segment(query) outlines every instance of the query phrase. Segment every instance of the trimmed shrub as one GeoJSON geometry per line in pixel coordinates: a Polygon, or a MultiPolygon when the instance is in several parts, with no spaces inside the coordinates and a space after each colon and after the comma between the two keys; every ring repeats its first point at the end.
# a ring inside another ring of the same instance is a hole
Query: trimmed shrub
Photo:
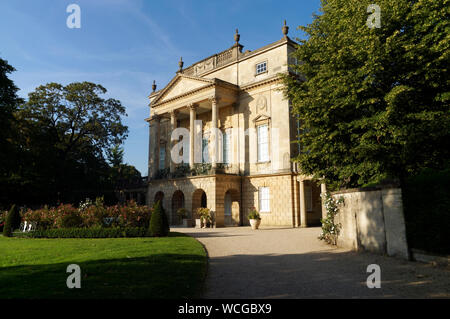
{"type": "Polygon", "coordinates": [[[143,237],[147,236],[147,229],[145,228],[132,227],[126,228],[120,228],[114,227],[110,228],[96,227],[89,228],[65,228],[38,230],[27,233],[24,233],[19,236],[25,237],[36,238],[111,238],[134,237],[143,237]]]}
{"type": "Polygon", "coordinates": [[[6,220],[4,225],[3,234],[6,237],[12,237],[12,233],[14,229],[14,223],[17,218],[18,212],[15,205],[13,205],[9,211],[6,217],[6,220]]]}
{"type": "Polygon", "coordinates": [[[159,200],[155,205],[151,218],[149,228],[149,235],[155,237],[163,237],[168,236],[170,230],[168,220],[164,210],[159,200]]]}

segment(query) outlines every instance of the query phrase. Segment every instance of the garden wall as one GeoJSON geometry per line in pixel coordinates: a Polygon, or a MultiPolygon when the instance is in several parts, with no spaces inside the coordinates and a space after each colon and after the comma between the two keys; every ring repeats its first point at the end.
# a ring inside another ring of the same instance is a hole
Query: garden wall
{"type": "Polygon", "coordinates": [[[341,224],[340,234],[337,241],[338,246],[359,250],[363,250],[409,259],[409,255],[407,242],[401,189],[397,187],[371,187],[373,188],[353,189],[335,192],[331,195],[336,199],[343,197],[345,202],[339,207],[339,212],[336,217],[336,223],[341,224]]]}

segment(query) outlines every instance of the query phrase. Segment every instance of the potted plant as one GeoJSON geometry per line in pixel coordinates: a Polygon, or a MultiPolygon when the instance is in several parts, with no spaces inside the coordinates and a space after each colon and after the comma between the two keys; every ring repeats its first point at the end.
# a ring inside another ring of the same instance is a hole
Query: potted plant
{"type": "Polygon", "coordinates": [[[261,218],[259,212],[255,209],[257,208],[252,208],[252,209],[248,215],[248,218],[250,222],[250,224],[253,230],[254,230],[258,229],[261,222],[261,218]]]}
{"type": "Polygon", "coordinates": [[[196,212],[195,227],[198,228],[202,228],[202,208],[197,208],[196,212]]]}
{"type": "Polygon", "coordinates": [[[198,219],[196,219],[196,227],[199,228],[205,228],[210,225],[209,224],[211,220],[211,213],[209,209],[201,207],[197,209],[197,215],[198,219]]]}
{"type": "Polygon", "coordinates": [[[178,216],[182,221],[184,227],[189,227],[190,225],[190,220],[186,217],[188,217],[188,211],[184,208],[179,208],[176,213],[177,213],[178,216]]]}

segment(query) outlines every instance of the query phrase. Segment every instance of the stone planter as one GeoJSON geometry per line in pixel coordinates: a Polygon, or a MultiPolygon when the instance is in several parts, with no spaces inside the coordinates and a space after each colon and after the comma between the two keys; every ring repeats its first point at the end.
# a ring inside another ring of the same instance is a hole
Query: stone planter
{"type": "Polygon", "coordinates": [[[261,220],[259,219],[251,219],[249,220],[250,222],[251,227],[253,230],[257,230],[258,229],[261,222],[261,220]]]}
{"type": "Polygon", "coordinates": [[[200,228],[202,227],[202,223],[200,218],[196,218],[198,219],[195,219],[195,226],[196,228],[200,228]]]}

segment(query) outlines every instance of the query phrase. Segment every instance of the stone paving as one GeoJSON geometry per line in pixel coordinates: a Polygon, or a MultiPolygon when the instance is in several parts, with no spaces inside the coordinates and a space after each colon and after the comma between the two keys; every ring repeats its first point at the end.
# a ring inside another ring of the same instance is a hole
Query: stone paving
{"type": "Polygon", "coordinates": [[[413,298],[450,298],[450,269],[431,265],[367,253],[359,253],[326,245],[317,239],[321,228],[264,228],[254,231],[249,227],[229,227],[212,229],[176,228],[172,230],[193,236],[203,244],[208,252],[209,262],[204,298],[413,298]],[[366,284],[367,277],[371,274],[366,272],[368,264],[378,264],[381,268],[381,288],[369,289],[366,284]]]}

